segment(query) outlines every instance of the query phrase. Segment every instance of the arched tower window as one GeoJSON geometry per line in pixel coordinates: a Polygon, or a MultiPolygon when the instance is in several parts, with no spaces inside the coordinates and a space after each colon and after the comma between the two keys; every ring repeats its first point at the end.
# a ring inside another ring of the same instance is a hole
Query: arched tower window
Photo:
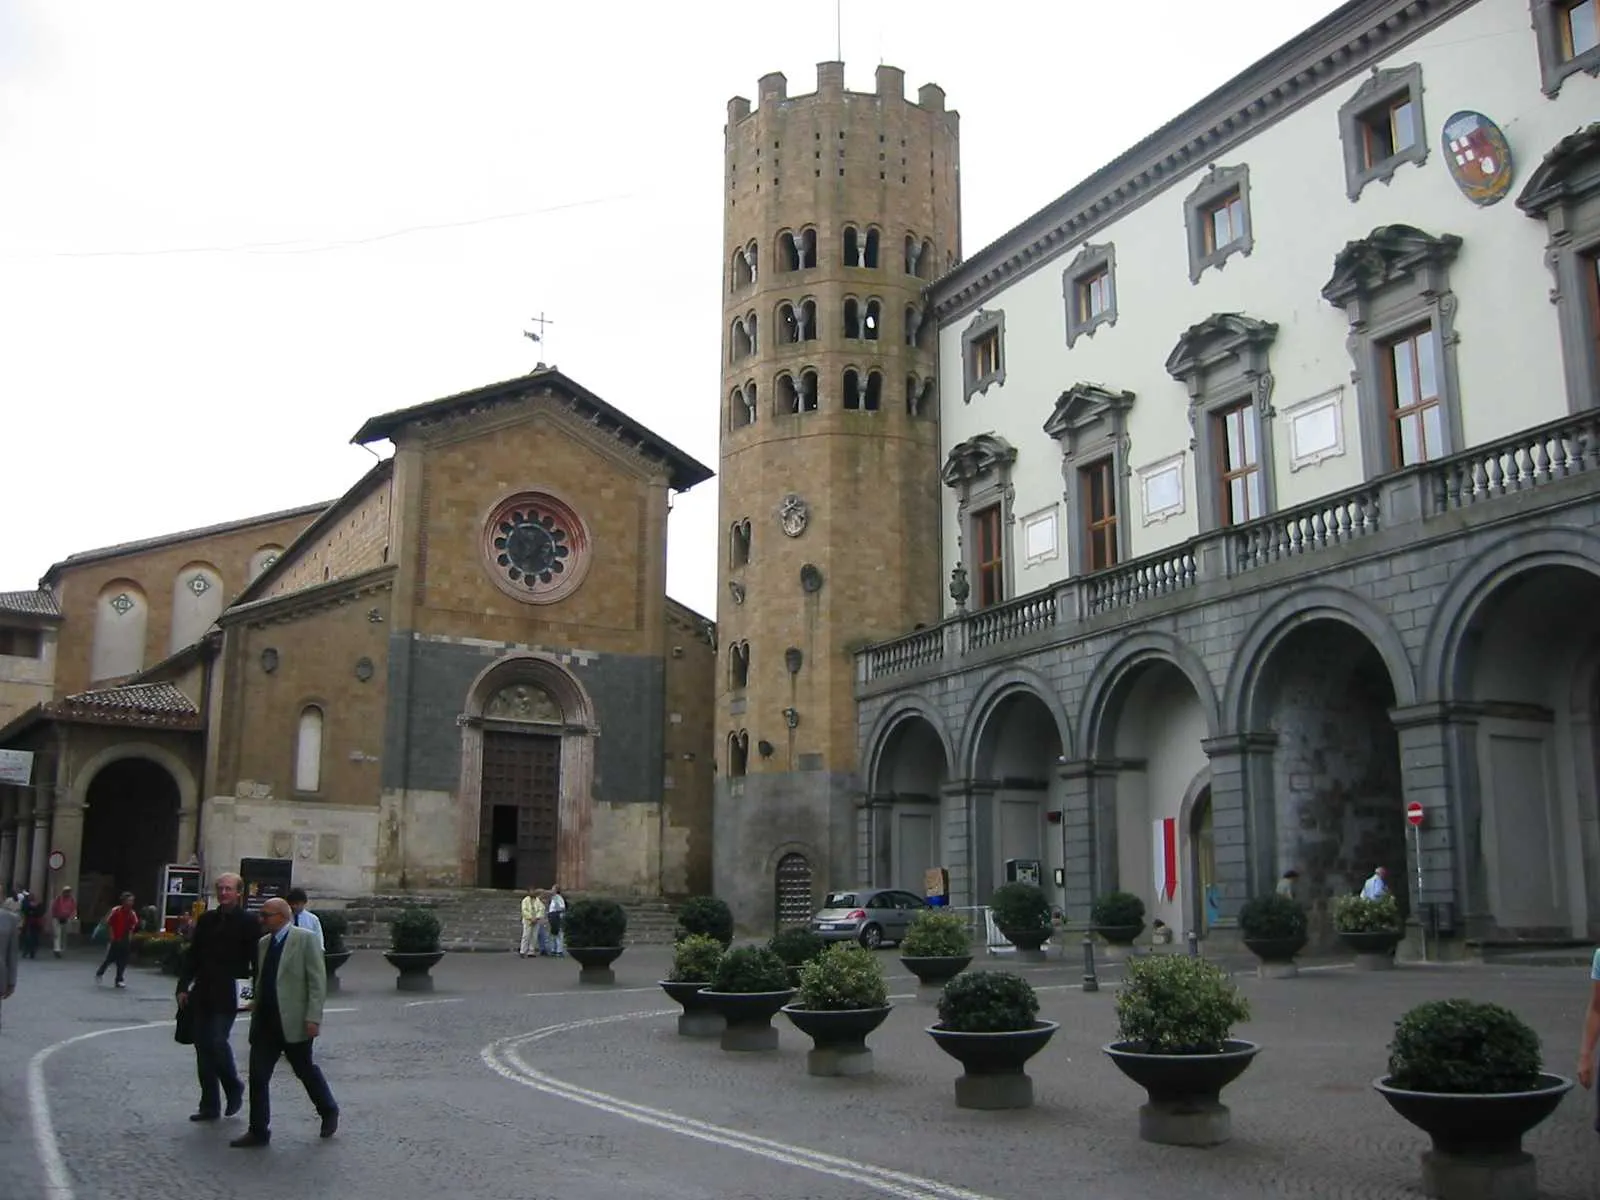
{"type": "Polygon", "coordinates": [[[783,302],[778,306],[776,324],[777,342],[781,345],[797,344],[801,339],[801,330],[800,321],[794,305],[788,302],[783,302]]]}
{"type": "Polygon", "coordinates": [[[815,228],[807,228],[800,234],[799,247],[800,269],[806,269],[815,268],[817,264],[817,234],[815,228]]]}
{"type": "Polygon", "coordinates": [[[906,344],[913,348],[923,348],[926,322],[924,310],[918,305],[906,305],[905,314],[905,324],[906,344]]]}
{"type": "Polygon", "coordinates": [[[752,311],[745,316],[745,326],[749,344],[749,354],[755,354],[759,352],[758,322],[757,314],[752,311]]]}
{"type": "Polygon", "coordinates": [[[814,228],[808,228],[798,232],[784,231],[778,236],[777,251],[778,270],[788,272],[816,267],[816,232],[814,228]]]}
{"type": "Polygon", "coordinates": [[[846,339],[860,339],[862,335],[861,306],[859,301],[854,296],[845,299],[843,307],[843,332],[846,339]]]}
{"type": "Polygon", "coordinates": [[[877,411],[881,408],[882,386],[882,376],[880,371],[870,371],[864,376],[856,368],[849,368],[843,374],[843,408],[848,411],[877,411]]]}
{"type": "Polygon", "coordinates": [[[842,237],[842,262],[845,267],[857,267],[863,265],[862,258],[863,245],[861,236],[857,228],[852,225],[846,225],[843,230],[842,237]]]}
{"type": "Polygon", "coordinates": [[[729,420],[731,428],[739,428],[755,423],[757,414],[756,406],[757,400],[755,383],[751,381],[730,393],[729,408],[729,420]]]}
{"type": "Polygon", "coordinates": [[[862,254],[862,266],[868,269],[878,269],[880,256],[880,231],[875,228],[869,228],[866,233],[862,254]]]}
{"type": "Polygon", "coordinates": [[[324,722],[323,710],[314,704],[302,708],[297,727],[295,751],[294,788],[297,792],[314,793],[320,791],[324,722]]]}
{"type": "Polygon", "coordinates": [[[748,564],[750,559],[752,526],[749,519],[745,518],[730,527],[730,565],[735,568],[748,564]]]}
{"type": "Polygon", "coordinates": [[[731,290],[737,291],[756,283],[756,266],[757,246],[753,241],[745,246],[735,250],[732,257],[731,282],[731,290]]]}
{"type": "Polygon", "coordinates": [[[817,305],[814,300],[808,299],[801,302],[797,315],[799,326],[799,340],[804,341],[816,340],[817,336],[817,305]]]}
{"type": "Polygon", "coordinates": [[[862,396],[860,372],[853,368],[844,370],[843,376],[842,407],[848,411],[856,411],[860,409],[862,396]]]}
{"type": "Polygon", "coordinates": [[[801,376],[799,392],[800,412],[816,412],[819,407],[819,378],[817,372],[812,369],[806,369],[801,376]]]}
{"type": "Polygon", "coordinates": [[[790,415],[800,412],[797,386],[792,375],[786,373],[778,375],[775,381],[775,412],[780,415],[790,415]]]}
{"type": "Polygon", "coordinates": [[[879,340],[881,324],[881,301],[875,298],[867,300],[863,325],[863,335],[866,340],[879,340]]]}
{"type": "Polygon", "coordinates": [[[919,278],[922,256],[922,244],[915,234],[908,233],[904,240],[904,248],[903,269],[906,274],[919,278]]]}
{"type": "Polygon", "coordinates": [[[754,352],[753,336],[743,316],[735,319],[730,329],[730,362],[740,361],[754,352]]]}
{"type": "Polygon", "coordinates": [[[876,370],[871,370],[867,375],[865,388],[862,399],[862,405],[865,410],[874,412],[879,411],[881,406],[883,381],[882,373],[876,370]]]}
{"type": "Polygon", "coordinates": [[[934,383],[932,379],[920,380],[914,375],[908,375],[906,383],[907,414],[912,417],[922,417],[930,415],[934,383]]]}
{"type": "Polygon", "coordinates": [[[730,645],[729,666],[730,674],[729,681],[731,689],[742,689],[747,686],[750,661],[750,650],[748,642],[742,641],[730,645]]]}
{"type": "MultiPolygon", "coordinates": [[[[931,240],[924,239],[919,258],[919,277],[926,278],[931,278],[936,265],[936,254],[931,240]]],[[[953,264],[953,254],[947,256],[947,268],[953,264]]]]}
{"type": "Polygon", "coordinates": [[[743,777],[747,774],[748,752],[748,732],[743,730],[728,734],[728,772],[730,777],[743,777]]]}

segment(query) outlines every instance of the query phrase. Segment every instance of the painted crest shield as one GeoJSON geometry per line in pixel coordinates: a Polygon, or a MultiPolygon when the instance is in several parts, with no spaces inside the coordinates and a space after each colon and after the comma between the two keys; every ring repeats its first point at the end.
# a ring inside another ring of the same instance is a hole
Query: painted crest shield
{"type": "Polygon", "coordinates": [[[1513,178],[1512,153],[1504,134],[1494,122],[1482,114],[1472,111],[1459,111],[1444,122],[1442,136],[1446,164],[1452,178],[1467,199],[1478,206],[1491,206],[1509,193],[1513,178]]]}

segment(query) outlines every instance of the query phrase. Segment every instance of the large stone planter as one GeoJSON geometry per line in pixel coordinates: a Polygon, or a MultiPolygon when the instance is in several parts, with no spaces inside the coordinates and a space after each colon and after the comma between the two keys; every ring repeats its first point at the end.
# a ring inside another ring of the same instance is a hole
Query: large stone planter
{"type": "Polygon", "coordinates": [[[1429,1135],[1433,1147],[1421,1154],[1423,1192],[1436,1200],[1535,1200],[1538,1194],[1535,1158],[1522,1150],[1522,1136],[1552,1114],[1574,1082],[1566,1077],[1543,1073],[1537,1090],[1498,1094],[1448,1094],[1411,1091],[1390,1086],[1387,1076],[1374,1081],[1375,1088],[1399,1115],[1429,1135]]]}
{"type": "Polygon", "coordinates": [[[677,1020],[677,1031],[680,1036],[695,1038],[719,1037],[727,1026],[724,1018],[710,1006],[703,996],[703,990],[709,986],[708,981],[696,982],[664,980],[658,984],[683,1010],[677,1020]]]}
{"type": "Polygon", "coordinates": [[[430,973],[432,968],[440,962],[445,953],[442,949],[428,952],[385,952],[384,957],[398,972],[396,987],[398,991],[415,992],[430,992],[434,990],[434,981],[430,973]]]}
{"type": "Polygon", "coordinates": [[[1355,966],[1356,970],[1393,970],[1395,965],[1394,952],[1404,933],[1399,930],[1353,931],[1336,931],[1341,942],[1356,954],[1355,966]]]}
{"type": "Polygon", "coordinates": [[[972,955],[946,956],[908,956],[902,955],[900,961],[916,977],[921,988],[938,989],[962,972],[972,961],[972,955]]]}
{"type": "Polygon", "coordinates": [[[1144,929],[1144,925],[1140,923],[1135,925],[1119,926],[1094,926],[1094,932],[1098,934],[1111,946],[1127,948],[1131,946],[1144,929]]]}
{"type": "Polygon", "coordinates": [[[338,970],[352,957],[353,951],[347,950],[325,951],[324,956],[326,980],[326,989],[329,994],[341,992],[342,987],[337,974],[338,970]]]}
{"type": "Polygon", "coordinates": [[[1248,1068],[1260,1047],[1255,1043],[1229,1039],[1219,1053],[1186,1055],[1145,1053],[1136,1049],[1136,1043],[1118,1042],[1104,1046],[1104,1051],[1127,1077],[1147,1091],[1147,1102],[1140,1107],[1139,1138],[1158,1144],[1189,1146],[1214,1146],[1226,1142],[1231,1135],[1231,1114],[1220,1100],[1220,1091],[1248,1068]]]}
{"type": "Polygon", "coordinates": [[[1258,974],[1259,978],[1276,979],[1297,977],[1298,971],[1294,958],[1306,944],[1305,934],[1297,937],[1273,938],[1243,938],[1244,945],[1259,959],[1258,974]]]}
{"type": "Polygon", "coordinates": [[[770,992],[748,993],[721,993],[706,988],[700,993],[727,1024],[721,1035],[721,1048],[728,1051],[745,1052],[775,1050],[779,1041],[778,1031],[771,1023],[772,1019],[795,995],[794,989],[770,992]]]}
{"type": "Polygon", "coordinates": [[[988,1110],[1030,1108],[1034,1100],[1032,1080],[1023,1070],[1026,1062],[1044,1048],[1059,1026],[1056,1022],[1036,1021],[1031,1029],[1005,1032],[967,1032],[946,1029],[937,1024],[926,1028],[939,1047],[962,1065],[964,1074],[954,1082],[957,1107],[988,1110]]]}
{"type": "Polygon", "coordinates": [[[813,1044],[807,1059],[808,1073],[814,1076],[857,1076],[871,1073],[873,1066],[873,1053],[865,1044],[865,1038],[885,1020],[892,1006],[861,1009],[831,1010],[807,1010],[791,1004],[780,1009],[800,1031],[811,1037],[813,1044]]]}
{"type": "Polygon", "coordinates": [[[579,984],[610,985],[615,983],[615,974],[610,965],[623,953],[623,947],[576,947],[568,945],[565,952],[579,965],[579,984]]]}
{"type": "Polygon", "coordinates": [[[1046,956],[1042,949],[1043,944],[1051,937],[1053,930],[1047,927],[1032,929],[1013,929],[1001,927],[1001,933],[1015,948],[1017,961],[1030,962],[1042,962],[1046,960],[1046,956]]]}

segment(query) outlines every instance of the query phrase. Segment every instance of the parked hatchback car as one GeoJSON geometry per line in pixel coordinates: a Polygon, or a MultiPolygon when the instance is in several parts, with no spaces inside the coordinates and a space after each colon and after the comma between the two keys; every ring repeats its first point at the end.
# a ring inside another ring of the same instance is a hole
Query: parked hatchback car
{"type": "Polygon", "coordinates": [[[829,892],[822,906],[812,919],[810,928],[826,942],[856,940],[867,949],[874,949],[884,944],[900,942],[917,914],[930,907],[924,899],[910,892],[892,889],[855,888],[829,892]]]}

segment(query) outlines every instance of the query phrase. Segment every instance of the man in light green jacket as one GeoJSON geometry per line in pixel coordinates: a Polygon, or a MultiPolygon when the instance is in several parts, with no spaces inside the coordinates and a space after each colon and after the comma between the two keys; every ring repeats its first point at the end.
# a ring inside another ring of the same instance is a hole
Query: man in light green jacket
{"type": "Polygon", "coordinates": [[[249,1125],[246,1133],[229,1144],[237,1148],[266,1146],[270,1140],[269,1083],[279,1057],[286,1057],[321,1118],[320,1137],[329,1138],[337,1131],[339,1109],[320,1068],[313,1061],[313,1044],[319,1033],[326,993],[326,971],[320,942],[310,930],[293,926],[293,910],[283,898],[272,898],[263,905],[259,917],[267,933],[258,944],[256,983],[249,1036],[249,1125]]]}

